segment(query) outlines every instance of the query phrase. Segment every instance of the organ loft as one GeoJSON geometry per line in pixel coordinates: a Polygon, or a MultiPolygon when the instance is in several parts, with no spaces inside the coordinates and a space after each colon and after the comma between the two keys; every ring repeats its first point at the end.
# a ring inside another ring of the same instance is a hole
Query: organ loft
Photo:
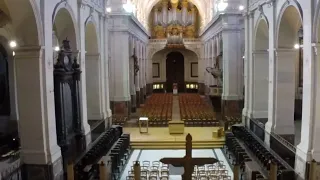
{"type": "Polygon", "coordinates": [[[75,0],[0,0],[0,180],[211,180],[320,180],[320,122],[320,68],[319,64],[320,30],[320,0],[75,0]]]}

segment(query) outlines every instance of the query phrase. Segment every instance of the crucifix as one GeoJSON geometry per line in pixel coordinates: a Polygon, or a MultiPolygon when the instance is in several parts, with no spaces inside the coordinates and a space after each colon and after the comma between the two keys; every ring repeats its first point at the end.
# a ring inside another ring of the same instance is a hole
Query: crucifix
{"type": "Polygon", "coordinates": [[[176,167],[184,167],[184,174],[182,174],[182,180],[191,180],[192,178],[192,174],[194,170],[194,166],[196,165],[201,166],[207,164],[213,164],[220,161],[214,158],[192,158],[192,137],[189,133],[186,137],[186,155],[182,158],[163,158],[159,161],[165,164],[170,164],[176,167]]]}

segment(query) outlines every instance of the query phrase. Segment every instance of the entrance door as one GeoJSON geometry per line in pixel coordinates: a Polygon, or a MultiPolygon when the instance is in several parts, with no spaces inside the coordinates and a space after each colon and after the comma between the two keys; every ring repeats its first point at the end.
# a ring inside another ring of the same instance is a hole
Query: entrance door
{"type": "Polygon", "coordinates": [[[178,92],[183,92],[185,91],[184,72],[184,56],[179,52],[172,52],[167,55],[166,64],[166,78],[167,78],[166,82],[167,92],[173,92],[173,83],[177,83],[178,85],[178,92]]]}
{"type": "Polygon", "coordinates": [[[2,47],[0,43],[0,116],[10,116],[10,101],[9,90],[8,65],[7,56],[8,58],[6,51],[3,46],[2,47]]]}

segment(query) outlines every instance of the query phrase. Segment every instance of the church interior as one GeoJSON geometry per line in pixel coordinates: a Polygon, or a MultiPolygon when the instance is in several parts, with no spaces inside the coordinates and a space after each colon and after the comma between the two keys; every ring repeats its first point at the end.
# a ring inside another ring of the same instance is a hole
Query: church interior
{"type": "Polygon", "coordinates": [[[0,180],[198,180],[320,180],[320,143],[317,139],[320,135],[320,57],[317,50],[320,42],[320,0],[22,0],[0,0],[0,180]]]}

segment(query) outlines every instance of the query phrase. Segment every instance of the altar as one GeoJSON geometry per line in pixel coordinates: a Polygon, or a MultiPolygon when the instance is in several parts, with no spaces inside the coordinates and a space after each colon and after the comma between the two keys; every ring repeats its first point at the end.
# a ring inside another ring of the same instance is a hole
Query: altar
{"type": "Polygon", "coordinates": [[[184,134],[184,122],[182,121],[169,121],[169,133],[172,134],[184,134]]]}

